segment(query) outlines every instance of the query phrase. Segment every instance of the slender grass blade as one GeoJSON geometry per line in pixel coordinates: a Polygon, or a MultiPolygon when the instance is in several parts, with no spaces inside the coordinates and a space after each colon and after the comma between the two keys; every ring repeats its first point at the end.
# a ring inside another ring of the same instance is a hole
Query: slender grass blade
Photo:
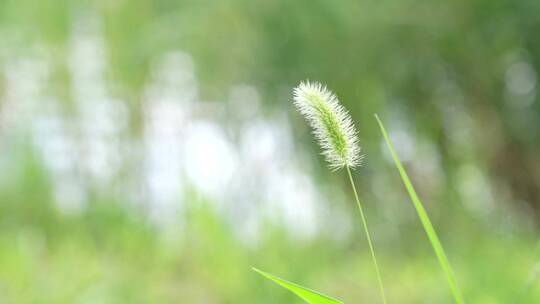
{"type": "Polygon", "coordinates": [[[344,304],[340,301],[313,290],[307,288],[280,278],[274,275],[267,273],[255,268],[253,268],[254,271],[269,279],[292,292],[302,299],[311,304],[344,304]]]}
{"type": "Polygon", "coordinates": [[[465,303],[461,291],[460,291],[446,255],[438,237],[425,209],[418,196],[406,172],[395,151],[394,147],[382,122],[375,113],[375,116],[387,145],[404,184],[416,210],[421,222],[434,250],[441,267],[446,275],[448,283],[456,303],[461,304],[465,303]]]}

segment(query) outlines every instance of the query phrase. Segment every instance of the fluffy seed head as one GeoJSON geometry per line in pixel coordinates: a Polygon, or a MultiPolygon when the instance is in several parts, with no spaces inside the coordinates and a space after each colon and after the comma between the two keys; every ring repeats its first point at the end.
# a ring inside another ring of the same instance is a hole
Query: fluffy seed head
{"type": "Polygon", "coordinates": [[[306,81],[301,83],[293,92],[295,105],[299,111],[307,120],[313,130],[313,133],[323,151],[322,153],[329,164],[331,169],[336,170],[345,167],[353,168],[360,165],[363,157],[360,153],[361,150],[358,141],[357,132],[350,116],[346,109],[340,104],[336,96],[324,86],[319,83],[306,81]]]}

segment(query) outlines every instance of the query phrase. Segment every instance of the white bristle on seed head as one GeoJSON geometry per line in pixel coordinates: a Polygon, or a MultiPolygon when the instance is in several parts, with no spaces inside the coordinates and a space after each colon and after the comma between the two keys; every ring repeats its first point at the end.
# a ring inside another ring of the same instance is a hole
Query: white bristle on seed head
{"type": "Polygon", "coordinates": [[[331,169],[336,170],[345,167],[354,168],[361,165],[362,160],[361,149],[358,142],[357,132],[350,116],[346,109],[340,104],[336,96],[324,86],[317,82],[311,82],[308,81],[300,83],[293,91],[295,105],[301,114],[305,117],[312,128],[315,137],[322,149],[322,153],[329,164],[331,169]]]}

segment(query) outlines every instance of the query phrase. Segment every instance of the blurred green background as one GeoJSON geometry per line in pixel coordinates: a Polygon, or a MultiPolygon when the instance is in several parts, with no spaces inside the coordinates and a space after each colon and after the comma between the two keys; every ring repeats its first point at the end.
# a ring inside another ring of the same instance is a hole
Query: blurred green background
{"type": "Polygon", "coordinates": [[[540,303],[538,230],[540,221],[540,127],[537,71],[540,64],[540,2],[535,0],[380,1],[116,0],[0,0],[0,273],[0,303],[302,303],[292,295],[250,271],[252,265],[352,303],[378,303],[375,273],[344,172],[329,172],[306,125],[291,104],[293,86],[306,79],[322,81],[335,91],[356,121],[366,158],[365,165],[354,173],[366,209],[390,303],[453,303],[445,279],[379,134],[373,114],[381,115],[440,235],[468,303],[540,303]]]}

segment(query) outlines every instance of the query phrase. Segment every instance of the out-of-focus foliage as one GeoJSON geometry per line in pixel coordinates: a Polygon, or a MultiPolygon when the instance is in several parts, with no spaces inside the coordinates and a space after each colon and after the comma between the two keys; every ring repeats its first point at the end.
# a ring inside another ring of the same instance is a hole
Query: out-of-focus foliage
{"type": "Polygon", "coordinates": [[[328,173],[306,128],[291,107],[291,88],[307,78],[329,84],[356,121],[367,160],[355,173],[368,213],[391,303],[452,303],[442,275],[383,144],[372,114],[376,112],[384,119],[398,151],[434,222],[468,303],[539,303],[537,229],[540,208],[540,125],[537,72],[540,65],[540,2],[535,0],[409,1],[301,1],[47,0],[1,0],[0,5],[0,187],[0,303],[150,303],[254,303],[295,303],[294,297],[263,280],[249,269],[254,265],[354,304],[377,299],[376,282],[369,258],[343,176],[328,173]],[[314,217],[317,229],[301,230],[314,217]],[[159,193],[179,193],[163,199],[159,193]],[[241,95],[247,103],[233,103],[241,95]],[[308,205],[320,198],[322,205],[308,205]]]}

